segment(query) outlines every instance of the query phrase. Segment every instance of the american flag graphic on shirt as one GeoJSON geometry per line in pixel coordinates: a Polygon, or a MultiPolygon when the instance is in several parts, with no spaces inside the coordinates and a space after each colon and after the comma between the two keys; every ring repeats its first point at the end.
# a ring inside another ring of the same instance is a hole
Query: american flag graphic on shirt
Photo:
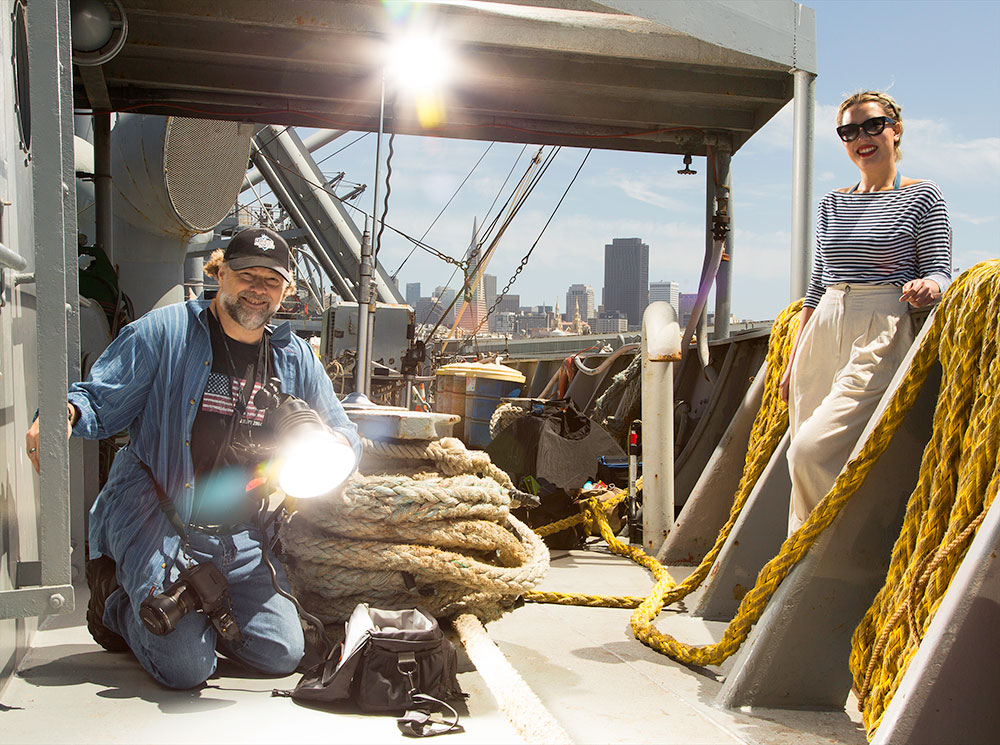
{"type": "MultiPolygon", "coordinates": [[[[224,415],[232,415],[246,381],[242,378],[234,378],[221,373],[211,372],[202,399],[201,409],[206,412],[224,415]]],[[[254,395],[262,388],[262,382],[255,382],[253,388],[248,397],[248,404],[239,424],[249,424],[255,426],[262,426],[265,411],[256,409],[253,402],[254,395]]]]}

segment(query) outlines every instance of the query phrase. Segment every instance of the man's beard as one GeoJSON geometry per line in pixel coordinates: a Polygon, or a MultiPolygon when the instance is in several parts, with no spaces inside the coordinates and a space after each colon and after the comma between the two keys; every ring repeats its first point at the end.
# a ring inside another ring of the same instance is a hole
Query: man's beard
{"type": "Polygon", "coordinates": [[[218,296],[221,305],[225,312],[243,328],[253,331],[261,328],[271,319],[277,310],[277,306],[272,306],[267,296],[245,291],[235,296],[220,291],[218,296]],[[238,301],[242,297],[255,302],[262,299],[268,304],[258,310],[238,301]]]}

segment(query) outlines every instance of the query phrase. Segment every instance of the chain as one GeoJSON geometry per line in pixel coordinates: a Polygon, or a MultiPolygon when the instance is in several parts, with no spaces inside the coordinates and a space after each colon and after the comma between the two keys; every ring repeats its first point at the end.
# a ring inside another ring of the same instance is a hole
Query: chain
{"type": "Polygon", "coordinates": [[[466,337],[455,353],[456,356],[461,354],[470,341],[475,338],[479,330],[487,321],[507,294],[512,286],[527,264],[532,254],[555,215],[590,155],[593,149],[589,149],[585,156],[556,206],[542,230],[517,267],[507,283],[472,334],[466,337]]]}

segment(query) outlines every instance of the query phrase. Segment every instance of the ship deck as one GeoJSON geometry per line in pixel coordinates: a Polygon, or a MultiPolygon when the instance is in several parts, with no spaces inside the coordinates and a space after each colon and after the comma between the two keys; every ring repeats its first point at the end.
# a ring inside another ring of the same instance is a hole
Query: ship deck
{"type": "MultiPolygon", "coordinates": [[[[89,638],[84,619],[88,590],[78,589],[76,612],[44,621],[17,673],[0,697],[4,743],[264,743],[389,742],[402,740],[392,717],[357,714],[347,706],[331,711],[308,708],[270,694],[273,688],[293,688],[298,676],[280,679],[256,677],[222,658],[217,673],[202,688],[190,691],[170,691],[151,681],[130,655],[106,653],[89,638]]],[[[728,669],[687,668],[638,643],[628,628],[630,610],[527,604],[487,627],[492,639],[575,743],[760,743],[764,745],[806,745],[835,742],[865,744],[853,698],[842,711],[724,710],[712,704],[728,669]]],[[[646,594],[651,585],[647,572],[598,545],[582,551],[553,551],[551,569],[540,589],[607,594],[646,594]]],[[[522,740],[496,704],[485,681],[460,651],[460,684],[470,696],[461,711],[464,732],[447,735],[451,742],[516,743],[522,740]]],[[[687,641],[706,643],[719,639],[725,624],[705,621],[676,612],[663,613],[658,627],[687,641]]],[[[677,568],[677,580],[689,570],[677,568]]]]}

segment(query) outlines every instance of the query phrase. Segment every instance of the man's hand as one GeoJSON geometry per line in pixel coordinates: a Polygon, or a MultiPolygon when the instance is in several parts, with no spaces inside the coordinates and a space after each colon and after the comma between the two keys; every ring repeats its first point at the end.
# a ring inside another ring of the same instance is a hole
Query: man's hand
{"type": "MultiPolygon", "coordinates": [[[[40,462],[38,449],[39,443],[39,420],[36,418],[29,428],[26,435],[26,446],[27,454],[37,472],[40,473],[40,462]]],[[[73,425],[77,417],[77,410],[73,405],[67,402],[67,440],[71,436],[73,425]]]]}
{"type": "Polygon", "coordinates": [[[915,308],[919,308],[927,306],[940,299],[941,295],[940,287],[935,281],[927,279],[918,279],[910,281],[903,285],[900,302],[907,302],[915,308]]]}

